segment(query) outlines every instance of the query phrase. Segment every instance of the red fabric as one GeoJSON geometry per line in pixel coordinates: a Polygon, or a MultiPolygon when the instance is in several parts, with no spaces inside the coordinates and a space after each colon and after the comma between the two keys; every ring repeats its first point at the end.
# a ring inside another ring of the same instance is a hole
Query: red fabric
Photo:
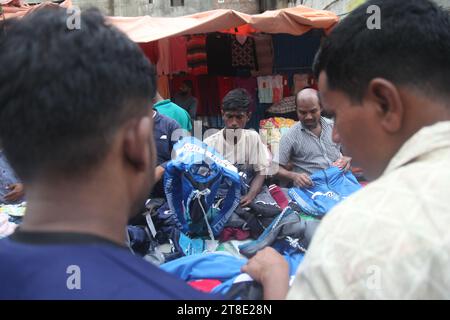
{"type": "Polygon", "coordinates": [[[197,115],[204,116],[216,116],[220,115],[220,104],[218,87],[217,78],[214,76],[199,76],[198,79],[199,89],[197,97],[201,103],[201,107],[197,109],[197,115]]]}
{"type": "Polygon", "coordinates": [[[159,59],[158,41],[153,41],[153,42],[143,43],[139,43],[140,48],[141,48],[144,53],[150,60],[154,65],[156,65],[159,59]]]}
{"type": "Polygon", "coordinates": [[[187,61],[190,72],[193,75],[200,75],[208,73],[207,63],[206,42],[206,35],[195,35],[188,38],[186,45],[187,49],[187,61]]]}
{"type": "Polygon", "coordinates": [[[239,228],[227,227],[225,228],[224,228],[219,237],[220,242],[224,242],[232,240],[237,240],[241,241],[250,238],[250,232],[247,230],[243,230],[239,228]]]}
{"type": "Polygon", "coordinates": [[[290,86],[289,85],[289,81],[288,76],[284,75],[283,76],[283,97],[288,97],[292,95],[290,86]]]}
{"type": "Polygon", "coordinates": [[[219,94],[219,99],[220,103],[227,93],[234,89],[235,87],[234,78],[230,77],[217,77],[218,88],[219,94]]]}
{"type": "Polygon", "coordinates": [[[249,77],[245,78],[241,77],[237,77],[239,78],[235,78],[235,87],[238,88],[242,88],[246,89],[249,93],[252,99],[251,106],[250,104],[249,111],[251,112],[255,112],[256,110],[257,89],[257,81],[255,77],[249,77]]]}
{"type": "Polygon", "coordinates": [[[187,42],[185,36],[175,37],[169,39],[170,45],[170,52],[171,50],[170,60],[171,74],[174,74],[182,72],[188,72],[187,51],[187,42]]]}
{"type": "Polygon", "coordinates": [[[201,280],[195,280],[188,282],[189,285],[194,288],[200,291],[210,293],[213,289],[221,284],[222,284],[222,282],[218,280],[212,279],[203,279],[201,280]]]}
{"type": "Polygon", "coordinates": [[[289,204],[289,201],[281,189],[281,188],[276,185],[272,185],[269,187],[269,191],[273,199],[275,200],[282,210],[286,208],[289,204]]]}

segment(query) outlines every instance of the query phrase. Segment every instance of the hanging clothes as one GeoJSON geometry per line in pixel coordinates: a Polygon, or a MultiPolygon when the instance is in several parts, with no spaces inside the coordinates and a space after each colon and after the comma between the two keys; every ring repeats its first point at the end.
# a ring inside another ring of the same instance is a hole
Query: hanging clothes
{"type": "Polygon", "coordinates": [[[170,98],[169,79],[167,75],[160,75],[162,76],[158,76],[157,82],[157,86],[159,94],[165,99],[170,99],[170,98]]]}
{"type": "Polygon", "coordinates": [[[238,68],[244,68],[248,69],[255,70],[257,66],[256,61],[256,56],[255,43],[253,38],[249,36],[241,36],[237,35],[232,37],[231,45],[232,61],[232,66],[238,68]]]}
{"type": "Polygon", "coordinates": [[[273,102],[276,103],[280,102],[283,97],[283,76],[279,75],[278,75],[271,77],[273,94],[273,102]]]}
{"type": "Polygon", "coordinates": [[[232,66],[232,57],[231,44],[232,40],[230,34],[215,33],[211,33],[207,36],[206,40],[207,62],[209,75],[228,76],[235,76],[236,70],[232,66]]]}
{"type": "Polygon", "coordinates": [[[234,78],[228,77],[217,77],[217,81],[219,94],[220,107],[222,103],[222,100],[228,92],[229,92],[234,89],[235,89],[235,85],[234,78]]]}
{"type": "Polygon", "coordinates": [[[315,55],[320,46],[320,42],[322,33],[315,30],[313,30],[301,36],[295,36],[287,34],[277,34],[273,35],[274,59],[274,73],[282,73],[291,70],[311,70],[315,55]]]}
{"type": "Polygon", "coordinates": [[[283,75],[283,97],[287,97],[292,95],[292,90],[293,86],[292,85],[292,81],[289,81],[289,76],[287,75],[283,75]]]}
{"type": "Polygon", "coordinates": [[[189,70],[192,75],[197,75],[208,74],[207,60],[206,43],[206,35],[195,35],[189,37],[187,41],[187,59],[189,70]]]}
{"type": "Polygon", "coordinates": [[[271,76],[262,76],[257,78],[258,88],[258,94],[259,102],[262,103],[273,103],[273,94],[271,82],[271,76]]]}
{"type": "Polygon", "coordinates": [[[173,37],[169,39],[170,47],[170,73],[175,74],[183,72],[186,73],[188,72],[187,49],[187,39],[183,36],[178,37],[173,37]]]}
{"type": "Polygon", "coordinates": [[[216,77],[203,75],[198,77],[198,86],[199,88],[197,97],[201,103],[201,107],[199,106],[197,110],[197,114],[203,116],[216,116],[220,114],[220,103],[218,85],[216,77]]]}
{"type": "Polygon", "coordinates": [[[309,86],[309,79],[310,75],[305,73],[306,74],[294,74],[293,78],[294,92],[295,94],[302,90],[304,88],[309,86]]]}
{"type": "Polygon", "coordinates": [[[140,43],[138,44],[146,56],[148,58],[149,58],[153,65],[157,65],[159,58],[159,54],[158,41],[152,41],[154,42],[140,43]]]}
{"type": "Polygon", "coordinates": [[[271,35],[263,34],[255,34],[253,38],[255,43],[256,54],[258,67],[257,70],[252,71],[252,76],[262,76],[271,75],[273,70],[273,44],[271,35]]]}
{"type": "Polygon", "coordinates": [[[169,75],[170,73],[170,66],[171,56],[170,43],[168,38],[164,38],[166,39],[161,39],[158,41],[158,45],[159,57],[157,64],[157,71],[158,75],[169,75]]]}
{"type": "Polygon", "coordinates": [[[250,112],[255,112],[256,110],[257,89],[257,81],[255,77],[236,77],[235,80],[235,88],[241,88],[246,89],[249,93],[252,99],[249,109],[250,112]]]}

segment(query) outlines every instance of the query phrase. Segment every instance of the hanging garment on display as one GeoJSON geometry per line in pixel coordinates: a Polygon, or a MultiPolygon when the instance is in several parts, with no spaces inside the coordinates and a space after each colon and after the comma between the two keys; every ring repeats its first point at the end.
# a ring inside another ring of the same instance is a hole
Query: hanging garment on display
{"type": "Polygon", "coordinates": [[[273,99],[272,103],[277,103],[281,101],[283,97],[283,76],[279,75],[275,75],[277,76],[272,76],[272,81],[273,99]]]}
{"type": "Polygon", "coordinates": [[[231,44],[232,40],[230,34],[214,33],[207,34],[206,43],[208,73],[209,75],[226,76],[234,76],[236,72],[232,65],[232,57],[231,44]]]}
{"type": "Polygon", "coordinates": [[[253,70],[252,73],[253,76],[262,76],[271,75],[273,71],[273,44],[271,35],[263,34],[255,34],[254,37],[257,61],[258,66],[257,70],[253,70]]]}
{"type": "Polygon", "coordinates": [[[220,104],[221,106],[221,103],[226,94],[232,90],[235,89],[235,83],[234,78],[230,77],[217,77],[216,79],[218,87],[219,94],[219,98],[220,104]]]}
{"type": "Polygon", "coordinates": [[[187,59],[188,63],[189,71],[192,75],[197,75],[208,74],[207,62],[206,41],[206,36],[202,35],[195,35],[193,36],[189,36],[187,40],[187,59]]]}
{"type": "Polygon", "coordinates": [[[168,75],[172,72],[170,72],[171,52],[170,47],[170,43],[168,38],[166,38],[158,41],[159,58],[156,66],[157,68],[157,74],[160,75],[168,75]]]}
{"type": "Polygon", "coordinates": [[[311,70],[315,55],[320,46],[320,42],[322,33],[317,30],[313,30],[300,36],[295,36],[287,34],[273,34],[274,60],[274,73],[283,73],[290,70],[311,70]]]}
{"type": "Polygon", "coordinates": [[[197,115],[209,116],[220,115],[220,105],[219,92],[217,78],[213,76],[202,75],[198,77],[198,88],[199,88],[197,97],[201,103],[201,107],[197,109],[197,115]]]}
{"type": "Polygon", "coordinates": [[[143,43],[139,43],[139,45],[141,49],[148,58],[149,58],[153,65],[155,65],[158,63],[159,57],[159,52],[158,41],[153,41],[151,42],[143,43]]]}
{"type": "Polygon", "coordinates": [[[188,73],[187,50],[187,39],[183,36],[175,37],[169,38],[170,48],[170,73],[172,74],[183,73],[181,72],[188,73]]]}
{"type": "Polygon", "coordinates": [[[272,103],[273,101],[273,92],[272,87],[271,76],[266,76],[262,77],[262,76],[257,78],[258,88],[258,94],[259,102],[262,103],[272,103]]]}
{"type": "Polygon", "coordinates": [[[169,83],[169,79],[167,75],[162,75],[157,77],[157,88],[159,93],[163,99],[170,99],[170,92],[169,83]]]}
{"type": "Polygon", "coordinates": [[[253,38],[249,36],[241,36],[237,35],[232,37],[231,45],[232,61],[232,66],[238,68],[245,68],[255,70],[257,66],[256,59],[255,43],[253,38]]]}
{"type": "Polygon", "coordinates": [[[249,107],[249,111],[251,112],[255,112],[256,110],[257,88],[257,81],[255,77],[236,77],[235,80],[235,88],[242,88],[247,90],[251,97],[251,102],[249,107]]]}
{"type": "Polygon", "coordinates": [[[310,86],[309,85],[309,79],[310,75],[308,74],[294,74],[293,79],[294,91],[295,95],[297,93],[306,87],[310,86]]]}

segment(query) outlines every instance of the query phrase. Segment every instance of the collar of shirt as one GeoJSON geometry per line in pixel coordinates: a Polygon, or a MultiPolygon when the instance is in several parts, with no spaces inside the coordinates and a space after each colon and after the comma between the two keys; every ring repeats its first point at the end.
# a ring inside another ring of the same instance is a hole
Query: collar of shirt
{"type": "MultiPolygon", "coordinates": [[[[332,129],[333,124],[332,122],[330,123],[326,121],[324,117],[321,117],[320,119],[320,123],[322,127],[322,131],[323,131],[325,127],[325,129],[331,128],[332,129]]],[[[298,122],[300,127],[301,131],[304,131],[312,133],[309,129],[305,128],[301,122],[300,121],[298,122]]]]}
{"type": "Polygon", "coordinates": [[[450,121],[443,122],[440,122],[430,126],[421,129],[413,135],[410,139],[406,141],[390,162],[383,174],[383,176],[409,163],[422,156],[430,153],[438,149],[450,147],[450,121]]]}
{"type": "Polygon", "coordinates": [[[169,99],[167,99],[165,100],[160,101],[155,104],[154,103],[154,107],[157,107],[168,104],[172,101],[169,99]]]}

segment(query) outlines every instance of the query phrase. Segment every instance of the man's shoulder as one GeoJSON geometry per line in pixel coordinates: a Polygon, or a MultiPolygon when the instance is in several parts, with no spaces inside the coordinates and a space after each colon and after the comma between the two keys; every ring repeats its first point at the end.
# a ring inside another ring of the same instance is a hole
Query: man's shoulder
{"type": "Polygon", "coordinates": [[[177,121],[165,115],[158,112],[157,115],[157,119],[159,123],[163,126],[166,126],[169,130],[173,130],[181,128],[177,121]]]}
{"type": "Polygon", "coordinates": [[[302,124],[299,122],[298,122],[291,127],[282,135],[281,140],[282,138],[284,142],[289,141],[293,141],[291,142],[297,141],[300,137],[301,132],[302,134],[302,124]]]}
{"type": "Polygon", "coordinates": [[[252,139],[256,139],[254,140],[260,139],[260,135],[259,134],[256,130],[252,129],[243,129],[243,131],[244,135],[251,138],[252,139]]]}
{"type": "Polygon", "coordinates": [[[203,142],[208,145],[213,145],[221,141],[224,141],[223,133],[223,129],[220,130],[204,138],[203,142]]]}
{"type": "Polygon", "coordinates": [[[185,115],[185,116],[189,117],[189,113],[183,108],[174,102],[171,101],[171,107],[175,110],[181,114],[185,115]]]}
{"type": "Polygon", "coordinates": [[[335,122],[331,119],[321,116],[321,120],[325,126],[329,127],[333,127],[334,123],[335,122]]]}
{"type": "Polygon", "coordinates": [[[18,288],[26,286],[27,274],[33,273],[36,279],[33,283],[34,289],[30,296],[25,298],[34,299],[43,297],[54,298],[82,299],[103,298],[137,299],[141,298],[148,299],[197,299],[201,297],[185,283],[141,258],[134,256],[124,248],[115,247],[111,245],[94,244],[90,245],[33,245],[19,244],[9,239],[0,240],[0,255],[3,262],[0,268],[0,277],[6,280],[3,284],[4,288],[11,288],[10,292],[20,292],[12,287],[18,288]],[[83,290],[67,290],[65,285],[71,275],[74,280],[78,273],[80,277],[80,282],[83,290]],[[25,259],[28,264],[22,264],[25,259]],[[65,284],[62,288],[60,283],[65,284]]]}

